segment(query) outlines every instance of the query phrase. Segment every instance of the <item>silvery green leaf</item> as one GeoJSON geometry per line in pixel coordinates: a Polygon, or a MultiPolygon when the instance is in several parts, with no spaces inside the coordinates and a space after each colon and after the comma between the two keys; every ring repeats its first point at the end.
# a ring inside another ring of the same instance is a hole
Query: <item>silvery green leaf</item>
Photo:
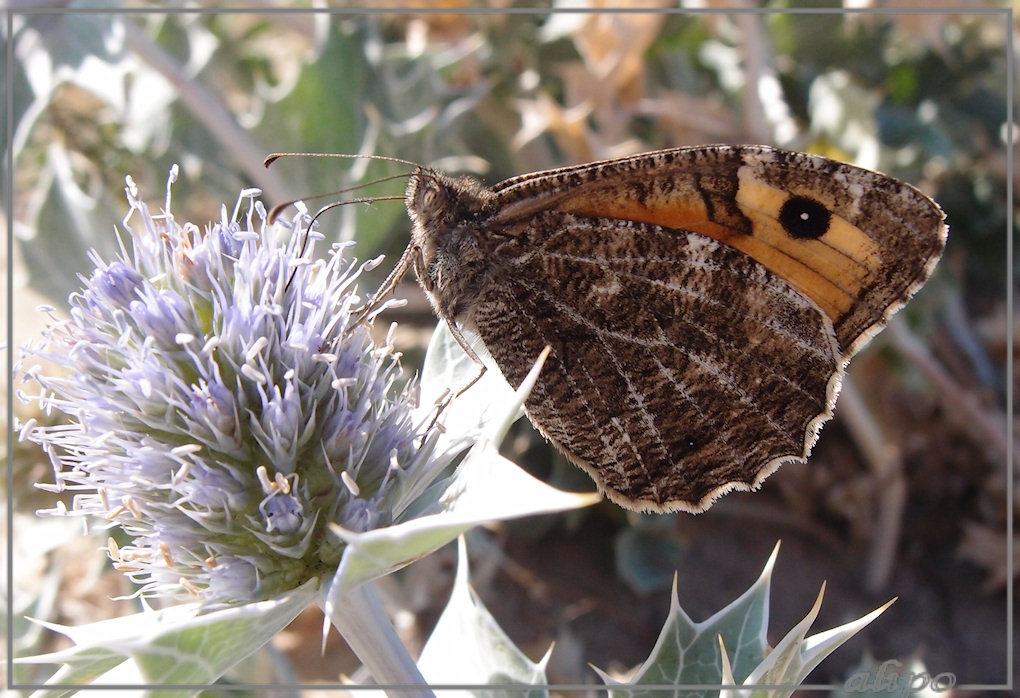
{"type": "MultiPolygon", "coordinates": [[[[825,587],[824,583],[812,608],[806,617],[785,636],[743,683],[751,685],[758,684],[785,686],[790,688],[764,691],[739,691],[740,696],[767,696],[771,698],[785,698],[791,695],[795,689],[823,659],[878,616],[892,604],[892,600],[859,619],[830,630],[805,638],[820,609],[825,587]]],[[[733,692],[733,698],[737,698],[737,693],[733,692]]],[[[720,698],[729,698],[723,694],[720,698]]]]}
{"type": "MultiPolygon", "coordinates": [[[[705,621],[695,623],[680,607],[674,582],[669,616],[649,657],[633,677],[633,683],[639,685],[717,686],[722,683],[722,656],[719,640],[720,636],[727,651],[732,674],[741,680],[752,672],[763,660],[767,651],[766,635],[768,616],[768,604],[771,576],[778,551],[777,545],[758,580],[740,597],[705,621]]],[[[662,691],[626,691],[613,694],[621,696],[663,696],[662,691]]],[[[716,695],[717,690],[679,690],[685,697],[716,695]]]]}
{"type": "Polygon", "coordinates": [[[347,544],[339,567],[330,588],[327,606],[347,590],[394,571],[435,550],[480,523],[572,509],[593,504],[601,499],[596,493],[571,493],[557,490],[534,478],[497,452],[499,443],[530,391],[541,367],[540,360],[509,403],[503,405],[502,414],[494,416],[486,427],[486,434],[479,439],[464,460],[431,511],[422,516],[390,526],[358,533],[335,526],[331,529],[347,544]]]}
{"type": "MultiPolygon", "coordinates": [[[[117,668],[123,666],[127,659],[124,655],[106,648],[75,649],[76,653],[73,659],[65,659],[52,655],[41,655],[34,657],[16,659],[16,663],[53,663],[66,662],[46,682],[47,684],[80,685],[84,688],[91,683],[138,683],[125,677],[120,682],[111,679],[117,668]]],[[[78,691],[70,689],[50,689],[36,691],[32,698],[55,698],[73,695],[78,691]]]]}
{"type": "MultiPolygon", "coordinates": [[[[474,592],[468,581],[468,559],[463,537],[458,540],[459,563],[451,597],[422,652],[417,665],[430,684],[509,684],[527,686],[546,683],[545,668],[549,653],[537,664],[530,661],[505,634],[474,592]]],[[[492,696],[507,695],[506,691],[463,690],[456,693],[466,696],[492,696]]],[[[548,695],[546,690],[535,689],[530,691],[514,691],[512,695],[530,698],[539,698],[548,695]]]]}
{"type": "Polygon", "coordinates": [[[33,198],[28,201],[27,210],[31,223],[20,228],[17,239],[20,254],[32,289],[58,303],[63,303],[70,293],[80,289],[78,275],[89,272],[88,250],[93,247],[110,256],[115,250],[115,237],[109,233],[119,221],[113,213],[112,202],[103,197],[98,199],[81,190],[74,177],[71,158],[66,150],[55,147],[47,150],[46,157],[40,172],[39,185],[33,198]]]}
{"type": "MultiPolygon", "coordinates": [[[[460,436],[478,433],[491,419],[506,412],[502,407],[514,401],[514,391],[501,374],[480,339],[472,333],[466,333],[465,337],[487,368],[480,379],[451,402],[439,417],[447,434],[460,436]]],[[[434,332],[425,356],[420,383],[421,391],[420,409],[423,416],[432,410],[451,393],[457,393],[478,377],[482,367],[467,355],[454,338],[446,322],[440,320],[434,332]]],[[[514,415],[514,420],[524,413],[520,406],[514,415]]]]}
{"type": "Polygon", "coordinates": [[[441,547],[467,530],[481,523],[565,510],[590,505],[600,500],[595,493],[570,493],[557,490],[528,475],[515,464],[493,452],[473,451],[461,466],[460,473],[469,473],[453,480],[444,503],[448,508],[443,512],[420,517],[388,527],[357,533],[333,527],[334,532],[348,545],[334,580],[334,593],[338,593],[401,568],[441,547]]]}
{"type": "MultiPolygon", "coordinates": [[[[100,684],[120,686],[140,686],[146,683],[138,665],[134,662],[117,653],[110,653],[105,662],[101,651],[95,653],[93,662],[87,663],[83,661],[74,665],[64,665],[52,676],[47,680],[45,684],[74,685],[81,685],[81,688],[40,689],[32,694],[32,698],[57,698],[76,695],[81,691],[85,696],[95,693],[95,689],[88,689],[89,685],[100,684]]],[[[142,688],[117,690],[118,698],[150,698],[153,694],[142,688]]],[[[158,692],[159,698],[185,698],[194,691],[165,689],[158,692]]]]}
{"type": "Polygon", "coordinates": [[[26,62],[26,73],[35,95],[41,99],[49,99],[54,88],[62,82],[71,82],[87,90],[120,112],[124,109],[126,84],[129,62],[123,47],[123,19],[113,13],[86,14],[70,12],[59,14],[27,15],[22,29],[18,34],[15,50],[19,60],[26,62]]]}
{"type": "Polygon", "coordinates": [[[836,70],[816,77],[810,85],[807,105],[813,132],[823,140],[835,145],[837,152],[832,155],[866,168],[875,169],[880,168],[879,157],[881,150],[878,134],[878,122],[875,117],[880,97],[860,86],[843,71],[836,70]]]}
{"type": "MultiPolygon", "coordinates": [[[[180,605],[157,611],[149,610],[129,616],[73,627],[41,622],[46,627],[65,635],[75,643],[74,647],[60,652],[17,659],[18,663],[58,663],[64,665],[47,683],[78,684],[85,688],[92,683],[103,683],[111,679],[111,670],[120,674],[119,665],[129,661],[143,681],[150,684],[210,684],[239,662],[265,645],[306,607],[315,601],[318,591],[317,583],[313,580],[300,587],[274,599],[224,609],[202,614],[197,604],[180,605]]],[[[65,689],[40,693],[46,696],[68,695],[65,689]]],[[[193,691],[184,690],[180,695],[191,695],[193,691]]]]}
{"type": "MultiPolygon", "coordinates": [[[[826,656],[884,611],[888,604],[851,623],[810,637],[805,637],[820,608],[824,586],[808,616],[795,626],[774,649],[770,649],[766,640],[770,579],[778,551],[778,543],[760,577],[746,593],[704,622],[694,623],[678,605],[675,582],[669,617],[650,656],[638,670],[632,684],[648,686],[678,686],[673,695],[684,697],[718,695],[722,698],[786,698],[826,656]],[[741,689],[740,685],[768,685],[785,687],[771,690],[741,689]],[[709,686],[731,686],[720,693],[709,686]]],[[[661,690],[637,691],[629,690],[618,695],[659,697],[670,694],[661,690]]],[[[612,680],[600,671],[608,684],[612,680]]]]}

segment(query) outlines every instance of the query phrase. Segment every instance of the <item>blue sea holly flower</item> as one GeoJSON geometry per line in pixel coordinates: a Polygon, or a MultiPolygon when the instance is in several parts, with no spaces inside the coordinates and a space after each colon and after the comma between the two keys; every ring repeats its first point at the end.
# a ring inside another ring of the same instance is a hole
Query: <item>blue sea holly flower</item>
{"type": "Polygon", "coordinates": [[[312,251],[321,238],[302,207],[292,220],[270,223],[255,190],[243,191],[233,212],[205,229],[177,221],[170,207],[171,174],[162,214],[152,214],[128,179],[127,244],[109,264],[93,254],[95,269],[69,301],[69,318],[54,320],[39,343],[27,347],[16,371],[38,390],[18,395],[51,413],[44,426],[33,418],[17,426],[20,438],[38,443],[54,463],[55,483],[39,487],[72,494],[70,510],[62,500],[44,514],[80,516],[126,534],[108,539],[108,553],[116,567],[138,583],[141,596],[180,597],[194,601],[77,627],[45,625],[73,640],[73,649],[19,660],[62,665],[50,683],[123,682],[124,670],[137,682],[207,684],[266,643],[307,605],[316,602],[380,684],[421,684],[424,680],[386,617],[372,581],[423,557],[479,523],[581,507],[597,501],[598,494],[560,492],[532,478],[498,453],[497,447],[538,376],[541,360],[515,392],[494,376],[436,413],[451,391],[468,384],[479,372],[447,330],[437,333],[426,355],[421,386],[402,375],[390,332],[382,344],[372,340],[364,313],[354,283],[365,266],[344,258],[346,245],[334,245],[322,261],[312,251]],[[42,359],[56,370],[19,367],[30,359],[42,359]]]}
{"type": "Polygon", "coordinates": [[[422,492],[453,456],[437,454],[424,429],[431,421],[415,410],[416,383],[404,377],[390,339],[378,345],[358,317],[362,304],[353,285],[363,267],[345,258],[346,245],[335,244],[323,261],[313,255],[320,238],[302,208],[292,219],[269,223],[257,190],[243,191],[233,214],[203,229],[177,220],[170,208],[170,188],[177,170],[171,172],[164,211],[154,215],[128,179],[129,212],[123,224],[130,237],[117,259],[108,263],[93,255],[96,267],[80,292],[71,295],[69,318],[54,320],[41,342],[26,349],[26,356],[45,359],[60,370],[45,375],[38,367],[24,373],[42,388],[28,398],[67,418],[54,426],[22,425],[21,436],[39,444],[53,461],[56,481],[49,489],[74,493],[70,510],[61,506],[44,513],[79,515],[125,531],[131,543],[109,548],[116,566],[141,585],[142,595],[178,595],[216,604],[259,601],[335,573],[347,545],[330,527],[357,534],[396,524],[414,501],[407,493],[422,492]]]}

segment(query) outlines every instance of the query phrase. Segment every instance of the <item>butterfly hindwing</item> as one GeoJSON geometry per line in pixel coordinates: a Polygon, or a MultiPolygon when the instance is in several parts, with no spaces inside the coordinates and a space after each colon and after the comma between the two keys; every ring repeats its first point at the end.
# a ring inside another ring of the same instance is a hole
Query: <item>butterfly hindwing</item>
{"type": "Polygon", "coordinates": [[[524,229],[497,249],[489,265],[502,271],[474,303],[469,318],[510,383],[517,384],[525,375],[520,356],[536,357],[547,344],[553,348],[527,406],[530,419],[576,463],[589,472],[610,497],[624,505],[655,510],[700,510],[725,489],[753,487],[784,460],[803,457],[813,443],[820,420],[828,417],[841,362],[829,322],[814,306],[777,277],[738,252],[702,235],[644,224],[544,212],[521,224],[524,229]]]}

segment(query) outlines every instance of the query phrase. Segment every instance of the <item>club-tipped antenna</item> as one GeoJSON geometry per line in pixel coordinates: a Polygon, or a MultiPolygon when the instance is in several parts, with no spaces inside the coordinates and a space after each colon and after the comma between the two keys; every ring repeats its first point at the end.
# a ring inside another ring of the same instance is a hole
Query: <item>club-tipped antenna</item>
{"type": "Polygon", "coordinates": [[[285,152],[281,153],[273,153],[266,157],[263,164],[267,168],[271,166],[276,160],[286,157],[309,157],[332,158],[355,159],[371,159],[394,162],[410,166],[416,169],[422,168],[421,164],[408,160],[387,156],[368,154],[317,153],[313,152],[285,152]]]}

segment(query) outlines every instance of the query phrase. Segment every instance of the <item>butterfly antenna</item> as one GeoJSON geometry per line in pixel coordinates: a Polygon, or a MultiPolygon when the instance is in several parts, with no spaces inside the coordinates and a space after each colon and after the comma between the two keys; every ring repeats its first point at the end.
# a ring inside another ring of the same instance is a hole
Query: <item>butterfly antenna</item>
{"type": "MultiPolygon", "coordinates": [[[[344,336],[372,316],[383,304],[385,297],[393,291],[412,265],[419,249],[411,242],[401,255],[393,269],[368,302],[359,311],[356,319],[350,326],[344,336]]],[[[411,167],[416,171],[424,169],[419,163],[394,157],[366,154],[345,154],[305,152],[301,153],[274,153],[266,157],[263,164],[267,168],[280,159],[286,157],[324,157],[348,159],[369,159],[399,163],[411,167]]],[[[377,201],[403,199],[403,196],[387,196],[383,197],[372,197],[336,202],[323,207],[315,215],[306,230],[306,236],[312,224],[324,212],[340,205],[355,203],[373,203],[377,201]]],[[[411,173],[390,176],[321,196],[337,195],[375,184],[403,177],[408,177],[411,173]]],[[[273,207],[270,213],[270,222],[284,208],[302,199],[297,199],[273,207]]],[[[287,285],[288,288],[293,278],[293,273],[287,285]]]]}
{"type": "MultiPolygon", "coordinates": [[[[389,181],[409,177],[409,174],[401,173],[380,178],[341,189],[294,199],[275,205],[269,212],[268,220],[270,224],[274,223],[282,210],[301,201],[309,201],[329,197],[333,197],[348,193],[389,181]]],[[[337,203],[360,203],[368,201],[385,200],[404,198],[401,196],[388,196],[384,197],[374,197],[337,203]]],[[[320,209],[319,213],[331,207],[331,205],[320,209]]]]}
{"type": "MultiPolygon", "coordinates": [[[[396,179],[405,178],[411,175],[404,173],[400,173],[329,192],[303,197],[278,204],[271,209],[268,215],[268,223],[273,224],[283,209],[301,201],[312,200],[338,196],[396,179]]],[[[363,203],[373,203],[378,201],[403,199],[403,196],[382,196],[378,197],[369,197],[335,202],[319,209],[306,227],[299,256],[303,256],[306,251],[312,225],[324,212],[341,205],[363,203]]],[[[306,153],[277,153],[269,155],[264,161],[264,166],[268,168],[277,160],[284,157],[335,157],[348,158],[359,157],[392,161],[417,167],[416,163],[400,159],[383,156],[372,156],[368,155],[352,156],[340,154],[306,153]]],[[[288,291],[295,276],[293,272],[284,288],[284,292],[288,291]]]]}
{"type": "Polygon", "coordinates": [[[263,164],[267,168],[271,166],[276,160],[286,157],[308,157],[331,158],[354,159],[370,159],[394,162],[410,166],[416,169],[423,167],[418,163],[394,157],[368,154],[354,154],[322,153],[306,152],[298,153],[286,152],[284,153],[274,153],[266,157],[263,164]]]}
{"type": "MultiPolygon", "coordinates": [[[[330,210],[344,205],[365,203],[370,204],[381,201],[394,200],[402,200],[405,198],[400,195],[392,195],[390,196],[368,197],[339,201],[328,204],[320,208],[311,219],[302,234],[303,238],[302,245],[299,251],[298,257],[303,257],[307,248],[310,232],[315,223],[321,215],[330,210]]],[[[288,280],[284,288],[285,293],[288,291],[296,273],[296,270],[288,280]]]]}

